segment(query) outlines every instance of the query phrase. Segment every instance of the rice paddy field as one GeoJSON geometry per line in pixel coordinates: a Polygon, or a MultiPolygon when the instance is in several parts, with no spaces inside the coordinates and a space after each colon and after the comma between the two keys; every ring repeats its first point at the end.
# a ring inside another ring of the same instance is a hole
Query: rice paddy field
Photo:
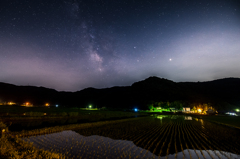
{"type": "Polygon", "coordinates": [[[121,158],[184,158],[188,159],[189,158],[195,159],[196,158],[205,159],[216,158],[224,158],[229,159],[236,158],[240,158],[240,130],[220,125],[200,119],[189,116],[177,115],[155,115],[148,117],[143,117],[133,120],[122,122],[80,129],[68,130],[56,133],[26,137],[21,139],[28,142],[32,142],[35,147],[57,153],[64,154],[66,158],[114,158],[112,159],[121,158]]]}

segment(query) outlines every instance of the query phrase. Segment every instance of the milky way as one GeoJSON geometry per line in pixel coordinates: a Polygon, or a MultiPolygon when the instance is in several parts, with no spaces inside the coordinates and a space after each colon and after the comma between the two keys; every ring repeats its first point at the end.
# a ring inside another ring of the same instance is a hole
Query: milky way
{"type": "Polygon", "coordinates": [[[102,88],[116,86],[126,86],[150,76],[156,76],[169,79],[177,82],[182,81],[205,81],[228,77],[240,77],[240,2],[236,0],[213,0],[209,1],[191,0],[169,0],[123,0],[119,1],[107,0],[100,1],[96,0],[44,0],[40,1],[18,0],[1,0],[0,6],[0,82],[4,82],[19,85],[27,85],[42,86],[64,91],[76,91],[89,87],[102,88]]]}

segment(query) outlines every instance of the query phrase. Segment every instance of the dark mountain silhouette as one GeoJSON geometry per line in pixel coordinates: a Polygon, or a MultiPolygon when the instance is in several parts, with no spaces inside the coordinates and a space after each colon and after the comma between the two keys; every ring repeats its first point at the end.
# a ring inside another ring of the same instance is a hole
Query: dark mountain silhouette
{"type": "Polygon", "coordinates": [[[89,88],[75,92],[59,92],[53,89],[41,87],[27,86],[20,86],[4,83],[0,83],[0,102],[8,102],[12,101],[19,104],[29,102],[39,106],[44,105],[44,103],[50,103],[50,105],[55,105],[57,104],[61,107],[86,107],[91,104],[94,107],[123,108],[122,109],[137,107],[141,109],[148,109],[147,105],[152,102],[169,102],[180,101],[189,106],[194,103],[211,103],[216,109],[225,110],[230,110],[240,106],[240,78],[228,78],[205,82],[181,82],[177,83],[166,79],[155,77],[150,77],[144,80],[134,83],[130,86],[122,87],[116,87],[101,89],[89,88]]]}

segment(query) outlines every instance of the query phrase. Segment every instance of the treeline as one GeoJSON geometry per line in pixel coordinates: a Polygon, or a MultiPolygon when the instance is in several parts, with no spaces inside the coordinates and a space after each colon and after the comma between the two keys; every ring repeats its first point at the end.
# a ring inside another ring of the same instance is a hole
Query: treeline
{"type": "Polygon", "coordinates": [[[186,107],[185,103],[181,101],[167,102],[169,101],[165,102],[161,102],[163,101],[157,102],[151,101],[147,106],[147,108],[151,110],[151,109],[155,109],[158,108],[170,110],[172,108],[176,109],[177,110],[183,110],[184,105],[186,107]]]}
{"type": "Polygon", "coordinates": [[[207,82],[183,82],[177,83],[169,80],[156,77],[150,77],[142,81],[134,83],[132,86],[122,87],[116,87],[101,89],[88,88],[77,92],[59,92],[55,90],[42,87],[22,86],[16,86],[8,84],[0,83],[0,102],[12,102],[21,104],[28,102],[36,106],[44,106],[45,103],[49,103],[50,106],[69,107],[74,107],[87,108],[90,104],[94,108],[101,108],[103,107],[115,109],[132,109],[136,107],[140,109],[148,109],[149,104],[155,104],[150,101],[165,102],[160,104],[164,107],[168,106],[175,107],[191,107],[192,110],[195,104],[196,105],[207,103],[211,103],[212,107],[218,110],[231,110],[240,107],[240,78],[233,78],[223,79],[207,82]],[[169,104],[165,103],[169,102],[169,104]]]}
{"type": "Polygon", "coordinates": [[[187,102],[182,101],[178,101],[168,102],[170,101],[164,102],[163,101],[157,102],[151,101],[147,106],[149,110],[162,109],[173,111],[173,109],[176,110],[183,110],[184,106],[186,108],[190,108],[191,111],[195,112],[199,112],[201,109],[201,112],[205,112],[204,113],[209,110],[215,111],[217,110],[212,103],[190,103],[186,101],[187,102]]]}

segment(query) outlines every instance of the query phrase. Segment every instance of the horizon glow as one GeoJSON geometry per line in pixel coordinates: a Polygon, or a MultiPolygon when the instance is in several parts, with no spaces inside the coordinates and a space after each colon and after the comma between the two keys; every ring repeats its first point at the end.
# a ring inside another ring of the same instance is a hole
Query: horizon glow
{"type": "Polygon", "coordinates": [[[103,88],[117,86],[128,86],[135,82],[154,76],[169,79],[176,82],[196,81],[206,81],[229,77],[240,77],[240,2],[232,0],[209,1],[191,0],[181,1],[177,0],[169,1],[130,1],[124,0],[119,2],[106,0],[96,3],[90,0],[75,0],[30,2],[26,0],[14,0],[10,2],[1,1],[0,19],[0,82],[22,85],[42,86],[55,89],[59,91],[77,91],[88,87],[103,88]]]}

